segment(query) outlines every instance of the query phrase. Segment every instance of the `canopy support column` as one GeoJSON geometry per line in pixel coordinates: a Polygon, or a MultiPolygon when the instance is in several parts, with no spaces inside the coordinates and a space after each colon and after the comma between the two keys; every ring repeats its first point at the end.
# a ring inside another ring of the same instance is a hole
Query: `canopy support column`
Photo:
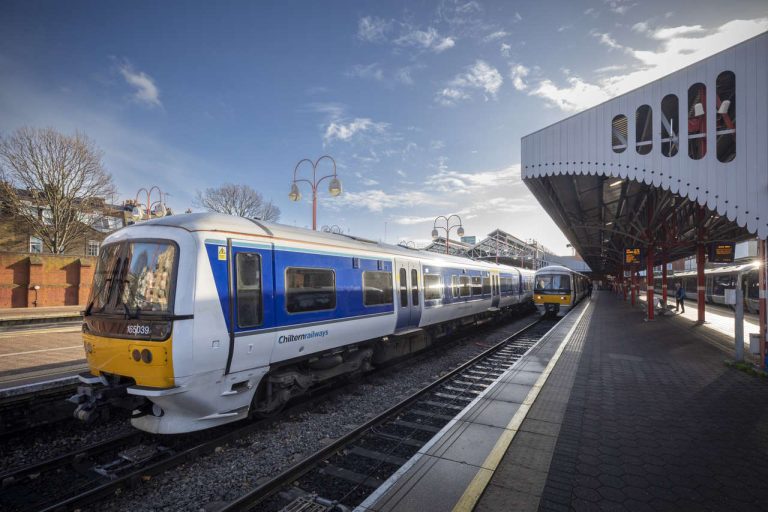
{"type": "Polygon", "coordinates": [[[698,314],[697,323],[703,324],[705,321],[705,276],[704,272],[705,262],[705,252],[703,227],[704,219],[704,208],[698,205],[697,210],[697,214],[699,229],[698,229],[696,258],[697,272],[697,304],[698,314]]]}
{"type": "Polygon", "coordinates": [[[666,252],[662,252],[662,301],[664,308],[666,308],[667,302],[668,285],[667,282],[667,265],[666,252]]]}
{"type": "Polygon", "coordinates": [[[631,299],[631,305],[634,306],[636,305],[637,280],[637,274],[634,264],[630,269],[631,277],[631,293],[630,291],[631,299]]]}
{"type": "Polygon", "coordinates": [[[647,319],[650,321],[654,320],[654,247],[654,243],[648,244],[646,260],[646,297],[648,310],[647,313],[647,319]]]}
{"type": "Polygon", "coordinates": [[[766,370],[766,346],[768,342],[768,312],[766,308],[768,307],[768,239],[764,240],[758,240],[758,259],[759,263],[758,276],[759,299],[760,359],[758,365],[760,369],[766,370]]]}

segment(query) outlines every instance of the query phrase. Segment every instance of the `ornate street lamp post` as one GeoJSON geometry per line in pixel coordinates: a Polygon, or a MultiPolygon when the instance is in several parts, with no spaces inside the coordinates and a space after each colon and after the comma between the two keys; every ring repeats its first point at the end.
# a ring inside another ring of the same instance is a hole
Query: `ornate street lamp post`
{"type": "Polygon", "coordinates": [[[454,214],[447,217],[442,215],[435,218],[433,225],[432,236],[433,241],[439,238],[438,228],[443,229],[446,233],[446,254],[449,254],[449,245],[450,231],[455,228],[457,228],[457,236],[462,237],[464,234],[464,230],[461,219],[459,215],[454,214]],[[440,219],[445,219],[445,227],[436,225],[440,219]],[[451,219],[455,217],[458,221],[458,224],[451,224],[451,219]]]}
{"type": "Polygon", "coordinates": [[[139,189],[137,192],[132,213],[132,217],[137,221],[145,220],[145,215],[147,220],[151,219],[153,208],[157,207],[160,211],[160,212],[154,216],[163,217],[167,214],[167,208],[164,199],[164,194],[158,186],[153,186],[149,189],[143,188],[139,189]],[[146,198],[145,208],[144,209],[138,199],[142,192],[146,193],[147,200],[146,198]],[[159,196],[159,200],[152,202],[152,192],[156,190],[159,196]]]}
{"type": "Polygon", "coordinates": [[[318,187],[323,180],[330,178],[328,192],[334,197],[339,196],[342,192],[342,186],[340,181],[337,176],[335,160],[330,155],[325,155],[314,161],[307,159],[303,159],[299,161],[294,170],[293,179],[289,195],[289,199],[295,202],[301,200],[301,194],[299,190],[298,183],[304,182],[310,185],[312,191],[313,205],[313,212],[312,229],[317,231],[317,195],[318,187]],[[329,159],[333,165],[333,173],[319,178],[317,178],[316,173],[318,164],[324,159],[329,159]],[[312,167],[312,180],[306,179],[297,179],[297,171],[303,162],[308,162],[312,167]]]}

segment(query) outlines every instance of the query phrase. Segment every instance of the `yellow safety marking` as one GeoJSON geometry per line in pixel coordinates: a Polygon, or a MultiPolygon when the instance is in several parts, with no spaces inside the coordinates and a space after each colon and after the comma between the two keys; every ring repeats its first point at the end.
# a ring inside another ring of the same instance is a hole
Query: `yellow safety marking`
{"type": "Polygon", "coordinates": [[[35,350],[30,351],[20,352],[5,354],[0,354],[0,358],[21,355],[53,351],[65,350],[78,348],[82,349],[82,345],[75,345],[77,346],[60,347],[56,348],[35,350]]]}
{"type": "Polygon", "coordinates": [[[164,341],[155,341],[120,339],[100,336],[84,332],[83,339],[83,344],[86,348],[86,358],[92,374],[99,375],[103,372],[121,376],[133,378],[137,385],[159,388],[168,388],[174,386],[174,374],[172,360],[172,336],[164,341]],[[133,350],[143,351],[145,348],[152,353],[152,361],[149,365],[142,360],[137,361],[133,359],[133,350]],[[87,350],[89,344],[92,351],[87,350]]]}
{"type": "Polygon", "coordinates": [[[467,512],[472,511],[491,479],[501,460],[506,453],[508,448],[554,367],[587,310],[592,304],[588,303],[559,346],[552,358],[503,432],[471,482],[453,509],[453,512],[467,512]]]}

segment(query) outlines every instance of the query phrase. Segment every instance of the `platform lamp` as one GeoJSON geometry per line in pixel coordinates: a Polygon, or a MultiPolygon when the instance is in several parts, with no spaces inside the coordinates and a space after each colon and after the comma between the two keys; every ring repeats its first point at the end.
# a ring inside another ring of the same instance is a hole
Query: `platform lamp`
{"type": "Polygon", "coordinates": [[[317,195],[318,187],[323,180],[330,178],[328,190],[331,196],[336,197],[342,193],[342,188],[341,181],[338,179],[335,160],[330,155],[323,155],[315,161],[306,158],[299,161],[295,167],[289,197],[291,201],[297,202],[301,200],[301,194],[297,183],[303,182],[309,184],[312,190],[313,206],[313,214],[312,229],[317,231],[317,195]],[[329,159],[333,165],[333,170],[332,174],[323,176],[318,179],[316,173],[318,164],[324,159],[329,159]],[[307,162],[312,166],[312,180],[306,179],[297,179],[297,172],[302,163],[307,162]]]}
{"type": "Polygon", "coordinates": [[[436,241],[439,237],[438,227],[446,232],[446,254],[449,254],[449,248],[450,230],[457,228],[457,236],[462,237],[465,233],[460,216],[456,214],[453,214],[447,217],[442,215],[435,218],[431,235],[433,240],[436,241]],[[440,219],[445,219],[445,227],[436,225],[440,219]],[[450,220],[455,217],[458,221],[458,224],[451,224],[450,220]]]}

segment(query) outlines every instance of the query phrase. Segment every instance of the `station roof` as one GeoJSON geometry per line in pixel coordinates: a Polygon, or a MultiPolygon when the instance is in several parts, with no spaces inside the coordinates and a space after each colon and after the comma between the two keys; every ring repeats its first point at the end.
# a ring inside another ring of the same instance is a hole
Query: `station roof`
{"type": "Polygon", "coordinates": [[[619,271],[625,248],[654,248],[657,264],[663,251],[669,261],[694,254],[698,243],[742,240],[768,236],[768,100],[768,34],[767,32],[668,76],[522,138],[522,177],[527,186],[595,273],[619,271]],[[730,88],[723,86],[730,76],[730,88]]]}

